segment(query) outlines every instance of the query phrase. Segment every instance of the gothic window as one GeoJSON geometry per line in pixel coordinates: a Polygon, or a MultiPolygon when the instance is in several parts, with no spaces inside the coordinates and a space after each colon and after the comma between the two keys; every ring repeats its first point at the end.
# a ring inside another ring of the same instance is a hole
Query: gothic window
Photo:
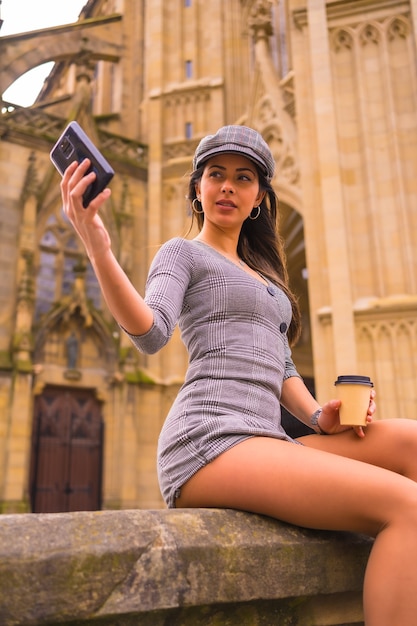
{"type": "Polygon", "coordinates": [[[185,136],[187,140],[191,139],[193,135],[193,131],[192,122],[186,122],[185,127],[185,136]]]}
{"type": "Polygon", "coordinates": [[[87,296],[97,308],[100,308],[101,301],[99,285],[81,244],[77,239],[74,232],[65,215],[61,213],[60,215],[51,215],[45,225],[39,246],[38,267],[36,289],[35,319],[38,320],[40,316],[48,313],[55,303],[63,297],[71,294],[75,278],[75,268],[81,261],[86,267],[86,283],[87,296]]]}
{"type": "Polygon", "coordinates": [[[187,60],[186,62],[185,60],[185,73],[186,79],[191,79],[192,77],[193,71],[192,62],[191,60],[187,60]]]}

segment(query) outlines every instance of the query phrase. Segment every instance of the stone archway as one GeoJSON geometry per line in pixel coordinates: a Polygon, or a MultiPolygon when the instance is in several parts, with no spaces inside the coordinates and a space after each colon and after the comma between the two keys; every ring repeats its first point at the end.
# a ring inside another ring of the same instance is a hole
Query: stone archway
{"type": "Polygon", "coordinates": [[[0,94],[4,92],[15,80],[29,70],[48,61],[63,62],[82,62],[86,56],[90,60],[103,60],[117,62],[120,58],[122,42],[121,23],[122,15],[112,15],[81,21],[74,24],[22,34],[2,37],[0,41],[1,58],[0,75],[0,94]],[[112,29],[107,28],[111,23],[112,29]]]}

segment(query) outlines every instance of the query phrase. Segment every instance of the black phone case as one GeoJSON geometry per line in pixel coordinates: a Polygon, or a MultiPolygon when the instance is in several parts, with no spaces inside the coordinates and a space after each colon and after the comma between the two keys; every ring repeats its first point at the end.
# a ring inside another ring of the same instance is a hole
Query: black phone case
{"type": "Polygon", "coordinates": [[[91,165],[86,174],[92,171],[96,172],[96,178],[93,183],[89,186],[83,196],[83,204],[84,208],[106,187],[114,175],[114,170],[82,129],[78,123],[74,121],[67,126],[51,151],[50,156],[52,162],[62,176],[70,164],[75,161],[80,162],[87,158],[91,161],[91,165]]]}

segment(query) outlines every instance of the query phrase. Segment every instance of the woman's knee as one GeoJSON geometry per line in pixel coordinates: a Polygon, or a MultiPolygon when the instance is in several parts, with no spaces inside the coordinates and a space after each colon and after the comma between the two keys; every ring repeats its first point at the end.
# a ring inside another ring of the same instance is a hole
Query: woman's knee
{"type": "Polygon", "coordinates": [[[401,478],[399,484],[396,489],[391,487],[387,489],[386,499],[387,509],[389,516],[389,521],[394,522],[398,525],[411,528],[414,534],[417,532],[417,484],[413,481],[401,478]]]}
{"type": "Polygon", "coordinates": [[[384,440],[380,445],[391,455],[392,462],[398,465],[392,469],[399,473],[417,482],[417,421],[406,419],[390,419],[377,422],[373,425],[380,433],[384,440]]]}

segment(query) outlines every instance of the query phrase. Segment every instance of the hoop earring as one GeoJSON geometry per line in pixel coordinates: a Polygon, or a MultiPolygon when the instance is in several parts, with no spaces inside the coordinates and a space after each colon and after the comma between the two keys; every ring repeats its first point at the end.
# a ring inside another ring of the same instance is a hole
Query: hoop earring
{"type": "Polygon", "coordinates": [[[249,219],[254,220],[256,220],[259,216],[261,212],[261,209],[259,204],[257,207],[252,207],[255,209],[257,209],[257,211],[256,215],[252,216],[252,210],[251,213],[249,216],[249,219]]]}
{"type": "Polygon", "coordinates": [[[195,202],[197,202],[197,200],[200,204],[201,206],[201,203],[200,199],[196,197],[192,202],[192,208],[193,212],[197,214],[201,214],[205,212],[204,211],[202,207],[201,208],[201,210],[197,210],[195,207],[195,202]]]}

